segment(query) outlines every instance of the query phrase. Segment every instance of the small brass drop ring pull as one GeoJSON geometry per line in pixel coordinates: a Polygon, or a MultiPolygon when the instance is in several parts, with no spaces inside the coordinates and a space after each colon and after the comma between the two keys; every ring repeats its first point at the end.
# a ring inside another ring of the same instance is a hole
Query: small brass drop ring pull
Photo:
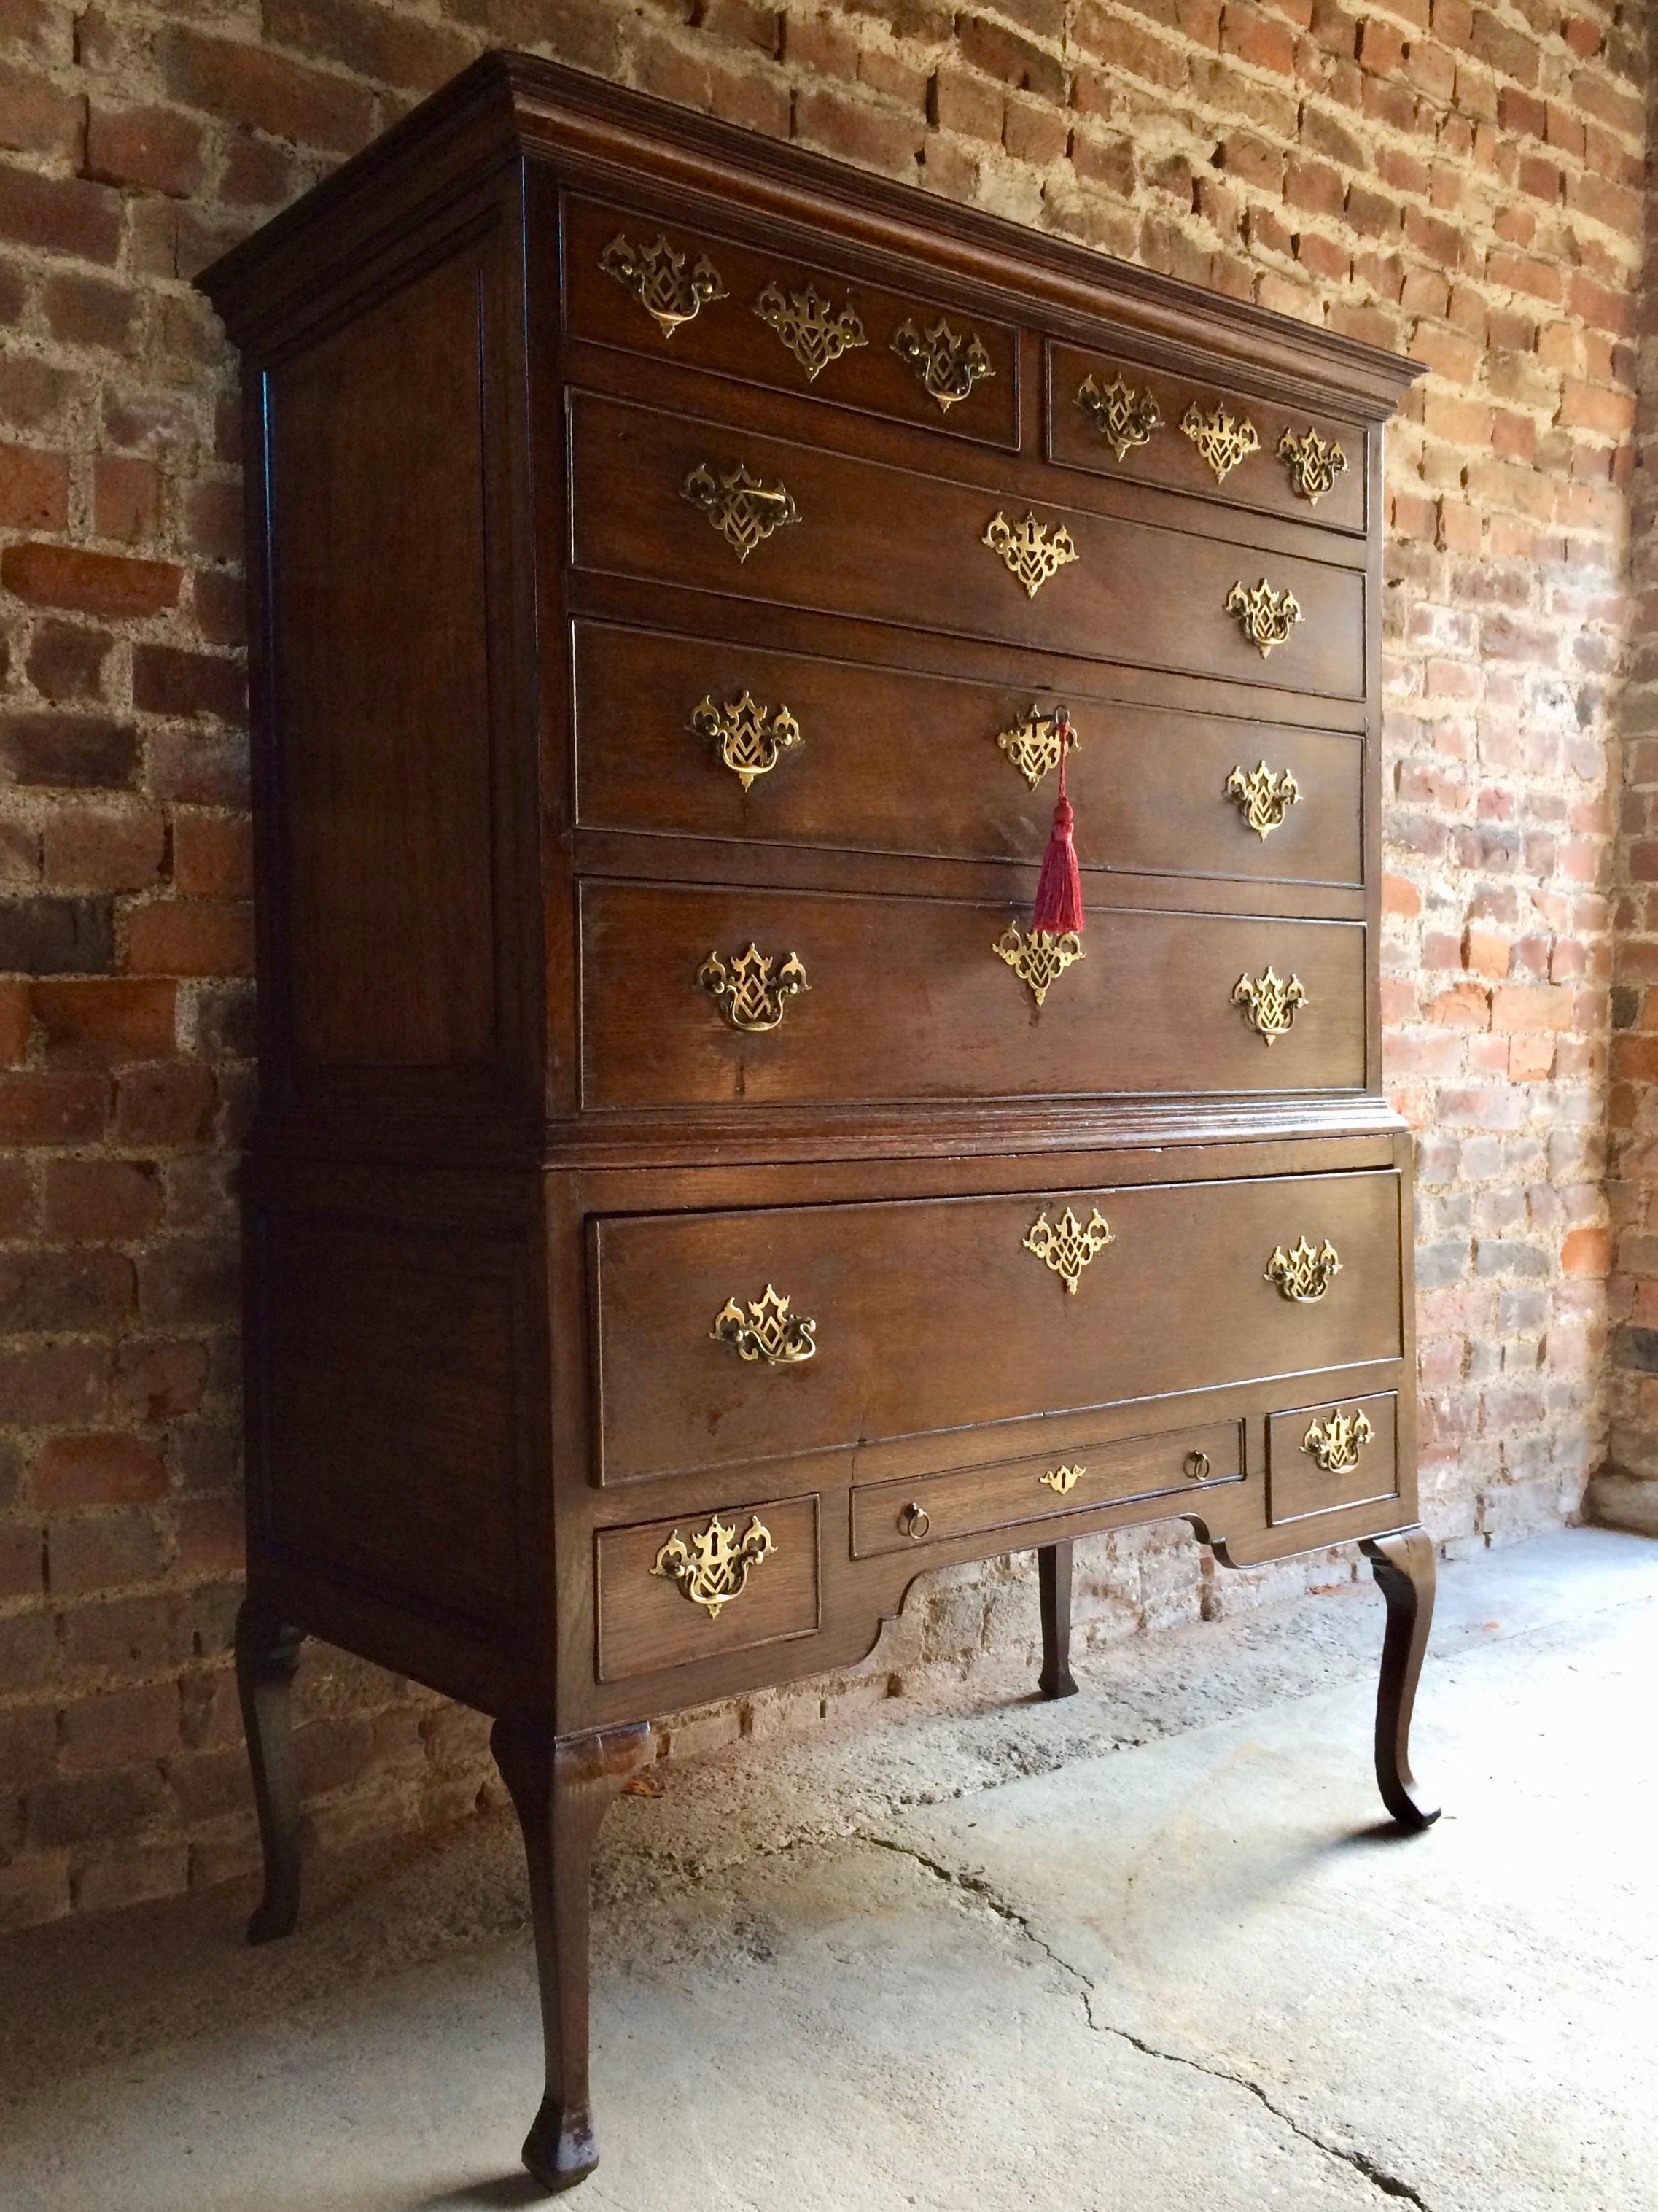
{"type": "Polygon", "coordinates": [[[1199,1450],[1193,1450],[1187,1454],[1184,1463],[1185,1473],[1193,1481],[1203,1481],[1209,1478],[1211,1472],[1211,1462],[1207,1454],[1199,1450]]]}
{"type": "Polygon", "coordinates": [[[930,1528],[930,1516],[925,1508],[917,1502],[911,1501],[903,1508],[899,1516],[899,1525],[904,1534],[912,1540],[919,1540],[926,1536],[930,1528]]]}

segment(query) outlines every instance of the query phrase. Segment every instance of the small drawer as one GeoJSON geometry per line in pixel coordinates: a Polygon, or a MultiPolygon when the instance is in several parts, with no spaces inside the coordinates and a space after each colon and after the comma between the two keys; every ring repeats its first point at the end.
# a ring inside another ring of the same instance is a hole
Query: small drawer
{"type": "Polygon", "coordinates": [[[1282,1412],[1268,1422],[1268,1487],[1270,1519],[1276,1525],[1337,1509],[1388,1500],[1398,1497],[1396,1395],[1389,1393],[1348,1399],[1282,1412]]]}
{"type": "Polygon", "coordinates": [[[818,1498],[809,1496],[686,1515],[644,1525],[599,1531],[595,1538],[598,1680],[609,1682],[816,1632],[819,1626],[818,1498]]]}
{"type": "Polygon", "coordinates": [[[1363,425],[1306,413],[1114,357],[1052,343],[1048,345],[1048,450],[1050,459],[1067,466],[1358,534],[1365,528],[1368,491],[1368,434],[1363,425]]]}
{"type": "Polygon", "coordinates": [[[571,335],[739,380],[1011,450],[1018,441],[1017,337],[1008,326],[911,293],[883,289],[777,252],[760,250],[636,211],[570,198],[564,209],[566,325],[571,335]]]}
{"type": "Polygon", "coordinates": [[[888,1483],[853,1491],[851,1551],[855,1558],[872,1556],[1069,1515],[1111,1504],[1188,1493],[1242,1479],[1242,1424],[1236,1420],[1073,1450],[1060,1459],[1050,1455],[905,1483],[888,1483]]]}

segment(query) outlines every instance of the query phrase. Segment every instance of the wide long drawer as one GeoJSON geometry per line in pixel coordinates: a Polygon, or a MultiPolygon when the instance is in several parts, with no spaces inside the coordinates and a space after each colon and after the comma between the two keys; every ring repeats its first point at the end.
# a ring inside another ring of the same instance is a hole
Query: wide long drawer
{"type": "Polygon", "coordinates": [[[1248,541],[1128,521],[1063,503],[1072,486],[1056,471],[1035,501],[730,427],[578,392],[571,393],[572,560],[593,570],[927,629],[1353,700],[1365,693],[1365,576],[1358,566],[1257,550],[1248,541]]]}
{"type": "Polygon", "coordinates": [[[1008,908],[974,902],[591,881],[581,889],[582,1097],[587,1109],[951,1097],[1359,1088],[1365,1080],[1363,926],[1114,909],[1099,911],[1082,938],[1082,954],[1056,975],[1032,962],[1008,908]]]}
{"type": "MultiPolygon", "coordinates": [[[[1017,1195],[595,1218],[590,1226],[597,1352],[596,1424],[599,1477],[605,1483],[867,1444],[1212,1387],[1396,1358],[1401,1354],[1400,1177],[1391,1170],[1342,1175],[1056,1191],[1017,1195]]],[[[1008,1456],[1032,1448],[1010,1430],[1008,1456]]]]}

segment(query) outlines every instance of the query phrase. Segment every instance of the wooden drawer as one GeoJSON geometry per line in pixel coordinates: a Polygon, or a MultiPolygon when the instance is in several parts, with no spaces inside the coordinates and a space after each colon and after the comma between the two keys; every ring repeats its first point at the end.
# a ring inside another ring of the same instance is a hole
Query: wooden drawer
{"type": "Polygon", "coordinates": [[[1396,1395],[1388,1393],[1312,1405],[1273,1415],[1267,1425],[1269,1518],[1275,1525],[1339,1508],[1382,1501],[1398,1497],[1396,1395]]]}
{"type": "Polygon", "coordinates": [[[1357,533],[1365,528],[1368,490],[1368,436],[1364,425],[1299,410],[1163,373],[1124,359],[1052,343],[1048,347],[1048,456],[1067,466],[1357,533]],[[1293,447],[1279,452],[1286,436],[1293,447]]]}
{"type": "MultiPolygon", "coordinates": [[[[1073,1450],[1058,1461],[1053,1454],[914,1481],[870,1486],[853,1493],[851,1549],[854,1557],[874,1556],[1054,1518],[1113,1503],[1198,1492],[1243,1477],[1242,1425],[1234,1420],[1073,1450]]],[[[1032,1532],[1030,1542],[1044,1540],[1040,1532],[1032,1532]]]]}
{"type": "MultiPolygon", "coordinates": [[[[1399,1176],[1376,1173],[1056,1191],[1017,1195],[596,1218],[590,1228],[598,1365],[595,1404],[600,1480],[609,1483],[1096,1408],[1128,1400],[1399,1358],[1401,1351],[1399,1176]],[[1309,1303],[1296,1303],[1267,1279],[1277,1253],[1290,1256],[1303,1237],[1315,1253],[1332,1243],[1340,1270],[1309,1303]],[[1110,1231],[1071,1290],[1049,1263],[1067,1212],[1084,1231],[1097,1212],[1110,1231]],[[747,1326],[772,1343],[773,1360],[741,1334],[747,1326]]],[[[1010,1430],[1008,1457],[1030,1447],[1010,1430]]]]}
{"type": "MultiPolygon", "coordinates": [[[[999,686],[581,621],[574,635],[578,818],[584,825],[857,849],[1040,861],[1049,833],[1057,777],[1042,761],[1040,727],[1020,746],[1033,707],[1050,716],[1058,700],[1025,678],[999,686]],[[625,733],[617,728],[617,702],[626,701],[625,733]]],[[[1352,886],[1362,880],[1362,739],[1351,735],[1093,701],[1067,693],[1075,735],[1066,778],[1083,827],[1079,858],[1084,869],[1352,886]],[[1250,789],[1259,763],[1269,772],[1250,789]]]]}
{"type": "Polygon", "coordinates": [[[1061,505],[1066,479],[1042,477],[1045,495],[1016,496],[578,392],[571,393],[573,561],[584,568],[872,620],[1351,700],[1365,691],[1364,572],[1359,567],[1262,551],[1230,538],[1134,523],[1061,505]],[[1019,530],[1029,512],[1051,549],[1063,529],[1075,554],[1031,594],[983,538],[997,519],[1019,530]],[[1226,606],[1230,595],[1261,585],[1292,592],[1301,616],[1285,642],[1264,659],[1226,606]],[[699,499],[727,511],[729,483],[740,471],[759,492],[768,534],[741,556],[699,499]]]}
{"type": "Polygon", "coordinates": [[[595,1564],[598,1680],[610,1681],[813,1633],[819,1628],[819,1501],[815,1496],[741,1505],[597,1533],[595,1564]]]}
{"type": "Polygon", "coordinates": [[[1010,908],[975,902],[587,881],[580,892],[582,1097],[588,1109],[911,1098],[1361,1088],[1365,1079],[1363,926],[1114,909],[1096,912],[1084,937],[1084,954],[1048,986],[1042,1004],[994,949],[1016,916],[1010,908]],[[759,1019],[781,1010],[775,1026],[759,1033],[738,1029],[700,979],[713,953],[729,976],[751,943],[771,961],[774,984],[793,954],[808,988],[769,999],[759,1019]],[[1231,995],[1243,976],[1259,983],[1268,969],[1304,990],[1288,1030],[1269,1044],[1231,995]]]}
{"type": "Polygon", "coordinates": [[[563,209],[566,326],[571,335],[975,441],[1011,448],[1018,443],[1017,343],[1012,329],[918,295],[881,289],[824,268],[623,209],[572,198],[563,209]],[[701,264],[720,289],[699,302],[689,288],[701,264]],[[641,295],[671,316],[691,307],[691,318],[666,329],[641,295]],[[944,405],[929,387],[924,370],[949,398],[944,405]]]}

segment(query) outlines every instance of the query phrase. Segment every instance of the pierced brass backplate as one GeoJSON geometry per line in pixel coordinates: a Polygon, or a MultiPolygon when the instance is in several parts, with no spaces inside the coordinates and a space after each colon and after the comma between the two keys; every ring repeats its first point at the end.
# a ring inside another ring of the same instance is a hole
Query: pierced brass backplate
{"type": "Polygon", "coordinates": [[[1067,1496],[1087,1470],[1084,1464],[1062,1466],[1038,1475],[1037,1481],[1058,1495],[1067,1496]]]}
{"type": "Polygon", "coordinates": [[[1255,587],[1247,587],[1241,580],[1234,584],[1224,603],[1224,611],[1236,617],[1245,638],[1257,647],[1263,659],[1288,639],[1292,627],[1303,619],[1303,611],[1291,590],[1275,591],[1263,577],[1255,587]]]}
{"type": "Polygon", "coordinates": [[[1180,427],[1215,475],[1217,483],[1224,483],[1227,475],[1244,459],[1259,450],[1259,436],[1253,423],[1246,417],[1235,417],[1224,402],[1206,412],[1194,401],[1189,405],[1180,427]]]}
{"type": "Polygon", "coordinates": [[[1024,722],[999,734],[997,744],[1033,791],[1058,763],[1063,749],[1074,753],[1079,743],[1073,726],[1067,724],[1066,735],[1062,739],[1060,719],[1057,714],[1045,713],[1034,702],[1024,722]]]}
{"type": "Polygon", "coordinates": [[[994,552],[1030,598],[1064,566],[1076,562],[1079,557],[1067,529],[1061,526],[1052,532],[1029,511],[1023,523],[1011,526],[999,509],[985,530],[981,542],[994,552]]]}
{"type": "Polygon", "coordinates": [[[1327,1239],[1320,1248],[1314,1248],[1303,1235],[1291,1249],[1274,1248],[1263,1278],[1274,1285],[1286,1299],[1299,1303],[1309,1303],[1323,1298],[1341,1267],[1335,1246],[1327,1239]]]}
{"type": "Polygon", "coordinates": [[[1291,771],[1273,772],[1262,759],[1254,770],[1247,771],[1240,764],[1232,768],[1224,787],[1225,795],[1235,800],[1246,824],[1263,840],[1276,828],[1282,825],[1290,807],[1299,802],[1302,793],[1291,771]]]}
{"type": "Polygon", "coordinates": [[[849,303],[837,311],[809,283],[805,292],[786,293],[774,281],[762,289],[753,312],[771,328],[806,374],[809,381],[815,381],[822,370],[841,358],[847,350],[865,346],[868,341],[861,319],[849,303]]]}
{"type": "Polygon", "coordinates": [[[1163,422],[1153,392],[1132,386],[1121,374],[1102,389],[1090,373],[1078,389],[1077,399],[1099,437],[1111,447],[1120,464],[1130,450],[1146,445],[1163,422]]]}
{"type": "Polygon", "coordinates": [[[1068,1294],[1075,1295],[1082,1273],[1101,1251],[1115,1241],[1103,1216],[1095,1208],[1086,1226],[1079,1223],[1068,1206],[1056,1224],[1050,1224],[1044,1210],[1022,1241],[1023,1248],[1042,1261],[1048,1270],[1062,1277],[1068,1294]]]}
{"type": "Polygon", "coordinates": [[[1332,489],[1337,477],[1345,472],[1349,463],[1340,443],[1325,441],[1311,426],[1298,437],[1286,427],[1277,447],[1278,457],[1285,462],[1292,489],[1312,505],[1332,489]]]}
{"type": "Polygon", "coordinates": [[[778,1294],[769,1281],[761,1299],[743,1304],[731,1297],[715,1317],[710,1331],[710,1340],[731,1346],[745,1363],[762,1362],[769,1365],[800,1364],[816,1356],[816,1319],[790,1313],[790,1297],[778,1294]]]}
{"type": "Polygon", "coordinates": [[[1297,975],[1279,979],[1270,965],[1258,980],[1242,975],[1230,996],[1232,1003],[1240,1007],[1247,1022],[1260,1035],[1268,1048],[1292,1028],[1297,1010],[1308,1003],[1308,994],[1297,975]]]}
{"type": "Polygon", "coordinates": [[[693,1533],[689,1546],[676,1529],[659,1550],[650,1573],[675,1582],[686,1599],[705,1609],[711,1622],[717,1620],[725,1605],[742,1596],[751,1571],[775,1553],[778,1548],[768,1528],[754,1516],[741,1539],[715,1515],[705,1529],[693,1533]]]}
{"type": "Polygon", "coordinates": [[[752,939],[744,951],[727,960],[713,950],[696,972],[695,985],[717,1000],[732,1027],[748,1033],[767,1033],[780,1025],[788,998],[811,988],[803,964],[792,951],[774,974],[774,955],[762,954],[752,939]]]}
{"type": "Polygon", "coordinates": [[[785,484],[768,487],[739,463],[717,472],[705,463],[690,471],[682,489],[682,496],[704,512],[709,522],[737,554],[740,562],[780,528],[800,522],[800,515],[785,484]]]}
{"type": "Polygon", "coordinates": [[[898,327],[891,341],[891,350],[911,365],[927,392],[944,412],[970,396],[976,384],[996,374],[987,350],[977,334],[960,338],[942,318],[923,334],[914,321],[908,319],[898,327]]]}
{"type": "Polygon", "coordinates": [[[805,742],[798,722],[783,704],[774,715],[768,707],[756,702],[746,689],[738,699],[718,707],[707,696],[692,712],[689,724],[695,732],[718,745],[720,761],[738,776],[745,792],[757,777],[771,772],[784,751],[801,746],[805,742]]]}
{"type": "Polygon", "coordinates": [[[1077,932],[1058,933],[1032,930],[1027,936],[1017,923],[1010,922],[991,948],[1031,991],[1036,1006],[1041,1008],[1049,988],[1067,967],[1085,957],[1077,932]]]}
{"type": "Polygon", "coordinates": [[[1314,1457],[1320,1468],[1327,1474],[1350,1471],[1357,1466],[1363,1449],[1372,1441],[1376,1431],[1362,1407],[1351,1416],[1338,1409],[1326,1422],[1313,1421],[1299,1449],[1314,1457]]]}
{"type": "Polygon", "coordinates": [[[620,233],[601,252],[598,265],[627,290],[657,323],[665,338],[671,338],[680,325],[694,319],[706,303],[728,295],[718,272],[704,255],[686,272],[687,254],[675,252],[661,234],[652,246],[637,249],[620,233]]]}

